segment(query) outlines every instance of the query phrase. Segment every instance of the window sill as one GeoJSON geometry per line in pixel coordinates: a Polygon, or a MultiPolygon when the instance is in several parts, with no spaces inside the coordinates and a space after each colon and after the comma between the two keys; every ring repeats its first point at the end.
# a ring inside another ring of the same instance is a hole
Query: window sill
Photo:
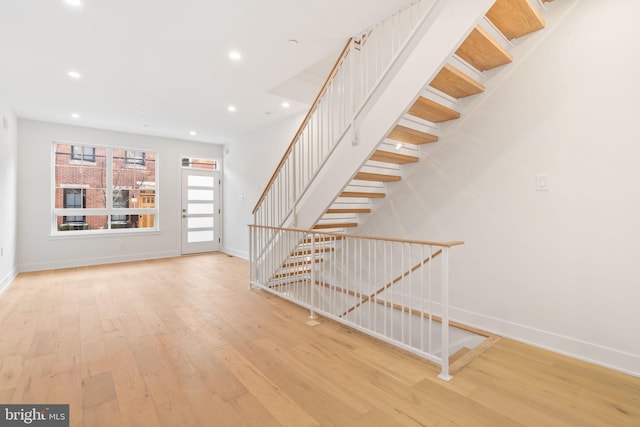
{"type": "Polygon", "coordinates": [[[118,237],[139,235],[142,236],[160,235],[160,229],[156,228],[151,228],[149,229],[123,229],[101,230],[85,230],[63,231],[65,232],[55,231],[50,234],[50,239],[66,239],[70,238],[74,239],[79,238],[93,238],[100,237],[98,238],[118,237]]]}

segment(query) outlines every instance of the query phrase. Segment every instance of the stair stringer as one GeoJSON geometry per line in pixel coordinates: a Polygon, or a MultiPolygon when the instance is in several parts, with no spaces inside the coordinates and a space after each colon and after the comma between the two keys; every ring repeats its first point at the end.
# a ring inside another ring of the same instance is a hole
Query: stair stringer
{"type": "Polygon", "coordinates": [[[391,67],[389,72],[356,116],[352,124],[298,202],[296,214],[289,217],[283,226],[311,229],[344,188],[367,161],[380,143],[423,89],[439,71],[443,65],[493,4],[493,0],[438,0],[405,48],[391,67]]]}

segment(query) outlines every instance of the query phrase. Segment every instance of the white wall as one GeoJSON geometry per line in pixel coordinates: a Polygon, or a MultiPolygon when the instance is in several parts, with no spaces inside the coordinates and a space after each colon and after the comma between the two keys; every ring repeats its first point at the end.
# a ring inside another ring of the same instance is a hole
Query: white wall
{"type": "Polygon", "coordinates": [[[452,292],[453,316],[463,322],[640,376],[640,150],[637,103],[640,95],[640,38],[634,36],[640,2],[582,0],[556,29],[548,32],[538,47],[526,59],[520,58],[501,85],[483,98],[479,107],[450,128],[429,155],[362,229],[361,233],[413,238],[467,241],[463,247],[452,250],[452,292]],[[535,186],[536,174],[548,175],[550,191],[537,192],[535,186]]]}
{"type": "Polygon", "coordinates": [[[0,292],[11,282],[17,273],[17,182],[18,167],[17,120],[15,115],[9,107],[0,100],[0,232],[0,292]],[[7,129],[3,128],[6,121],[7,129]]]}
{"type": "Polygon", "coordinates": [[[223,251],[244,258],[249,258],[249,236],[247,224],[253,224],[253,216],[251,212],[303,119],[305,114],[300,114],[282,120],[274,124],[250,133],[236,141],[225,146],[223,190],[223,202],[225,207],[223,222],[223,251]]]}
{"type": "Polygon", "coordinates": [[[164,257],[179,255],[181,250],[181,218],[180,214],[181,168],[180,160],[182,156],[198,156],[217,159],[222,159],[222,145],[161,138],[26,120],[18,120],[18,209],[20,213],[18,224],[18,261],[21,271],[26,271],[164,257]],[[158,154],[159,175],[158,179],[160,232],[99,236],[51,236],[51,149],[53,140],[86,143],[100,145],[157,150],[158,154]]]}

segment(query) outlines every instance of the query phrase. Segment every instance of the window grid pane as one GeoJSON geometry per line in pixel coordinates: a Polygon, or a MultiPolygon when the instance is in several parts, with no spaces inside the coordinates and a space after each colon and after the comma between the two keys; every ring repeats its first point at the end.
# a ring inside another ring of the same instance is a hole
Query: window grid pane
{"type": "Polygon", "coordinates": [[[55,222],[52,226],[57,231],[82,230],[105,230],[121,228],[154,228],[156,224],[156,213],[141,215],[126,213],[127,209],[136,208],[156,209],[156,173],[155,152],[113,148],[95,147],[79,144],[54,143],[54,209],[80,209],[105,210],[104,215],[83,216],[79,215],[54,215],[55,222]],[[113,210],[124,211],[114,215],[113,210]],[[69,224],[76,224],[72,228],[69,224]]]}

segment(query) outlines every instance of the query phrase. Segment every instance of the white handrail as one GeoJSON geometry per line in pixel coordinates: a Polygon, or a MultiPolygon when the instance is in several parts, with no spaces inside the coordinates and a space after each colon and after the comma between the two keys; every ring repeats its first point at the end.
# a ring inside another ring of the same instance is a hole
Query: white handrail
{"type": "Polygon", "coordinates": [[[306,230],[250,225],[251,286],[261,288],[309,309],[311,318],[318,314],[337,321],[437,363],[441,366],[440,379],[449,380],[449,352],[450,348],[448,304],[449,294],[449,249],[463,242],[431,242],[317,232],[306,230]]]}

